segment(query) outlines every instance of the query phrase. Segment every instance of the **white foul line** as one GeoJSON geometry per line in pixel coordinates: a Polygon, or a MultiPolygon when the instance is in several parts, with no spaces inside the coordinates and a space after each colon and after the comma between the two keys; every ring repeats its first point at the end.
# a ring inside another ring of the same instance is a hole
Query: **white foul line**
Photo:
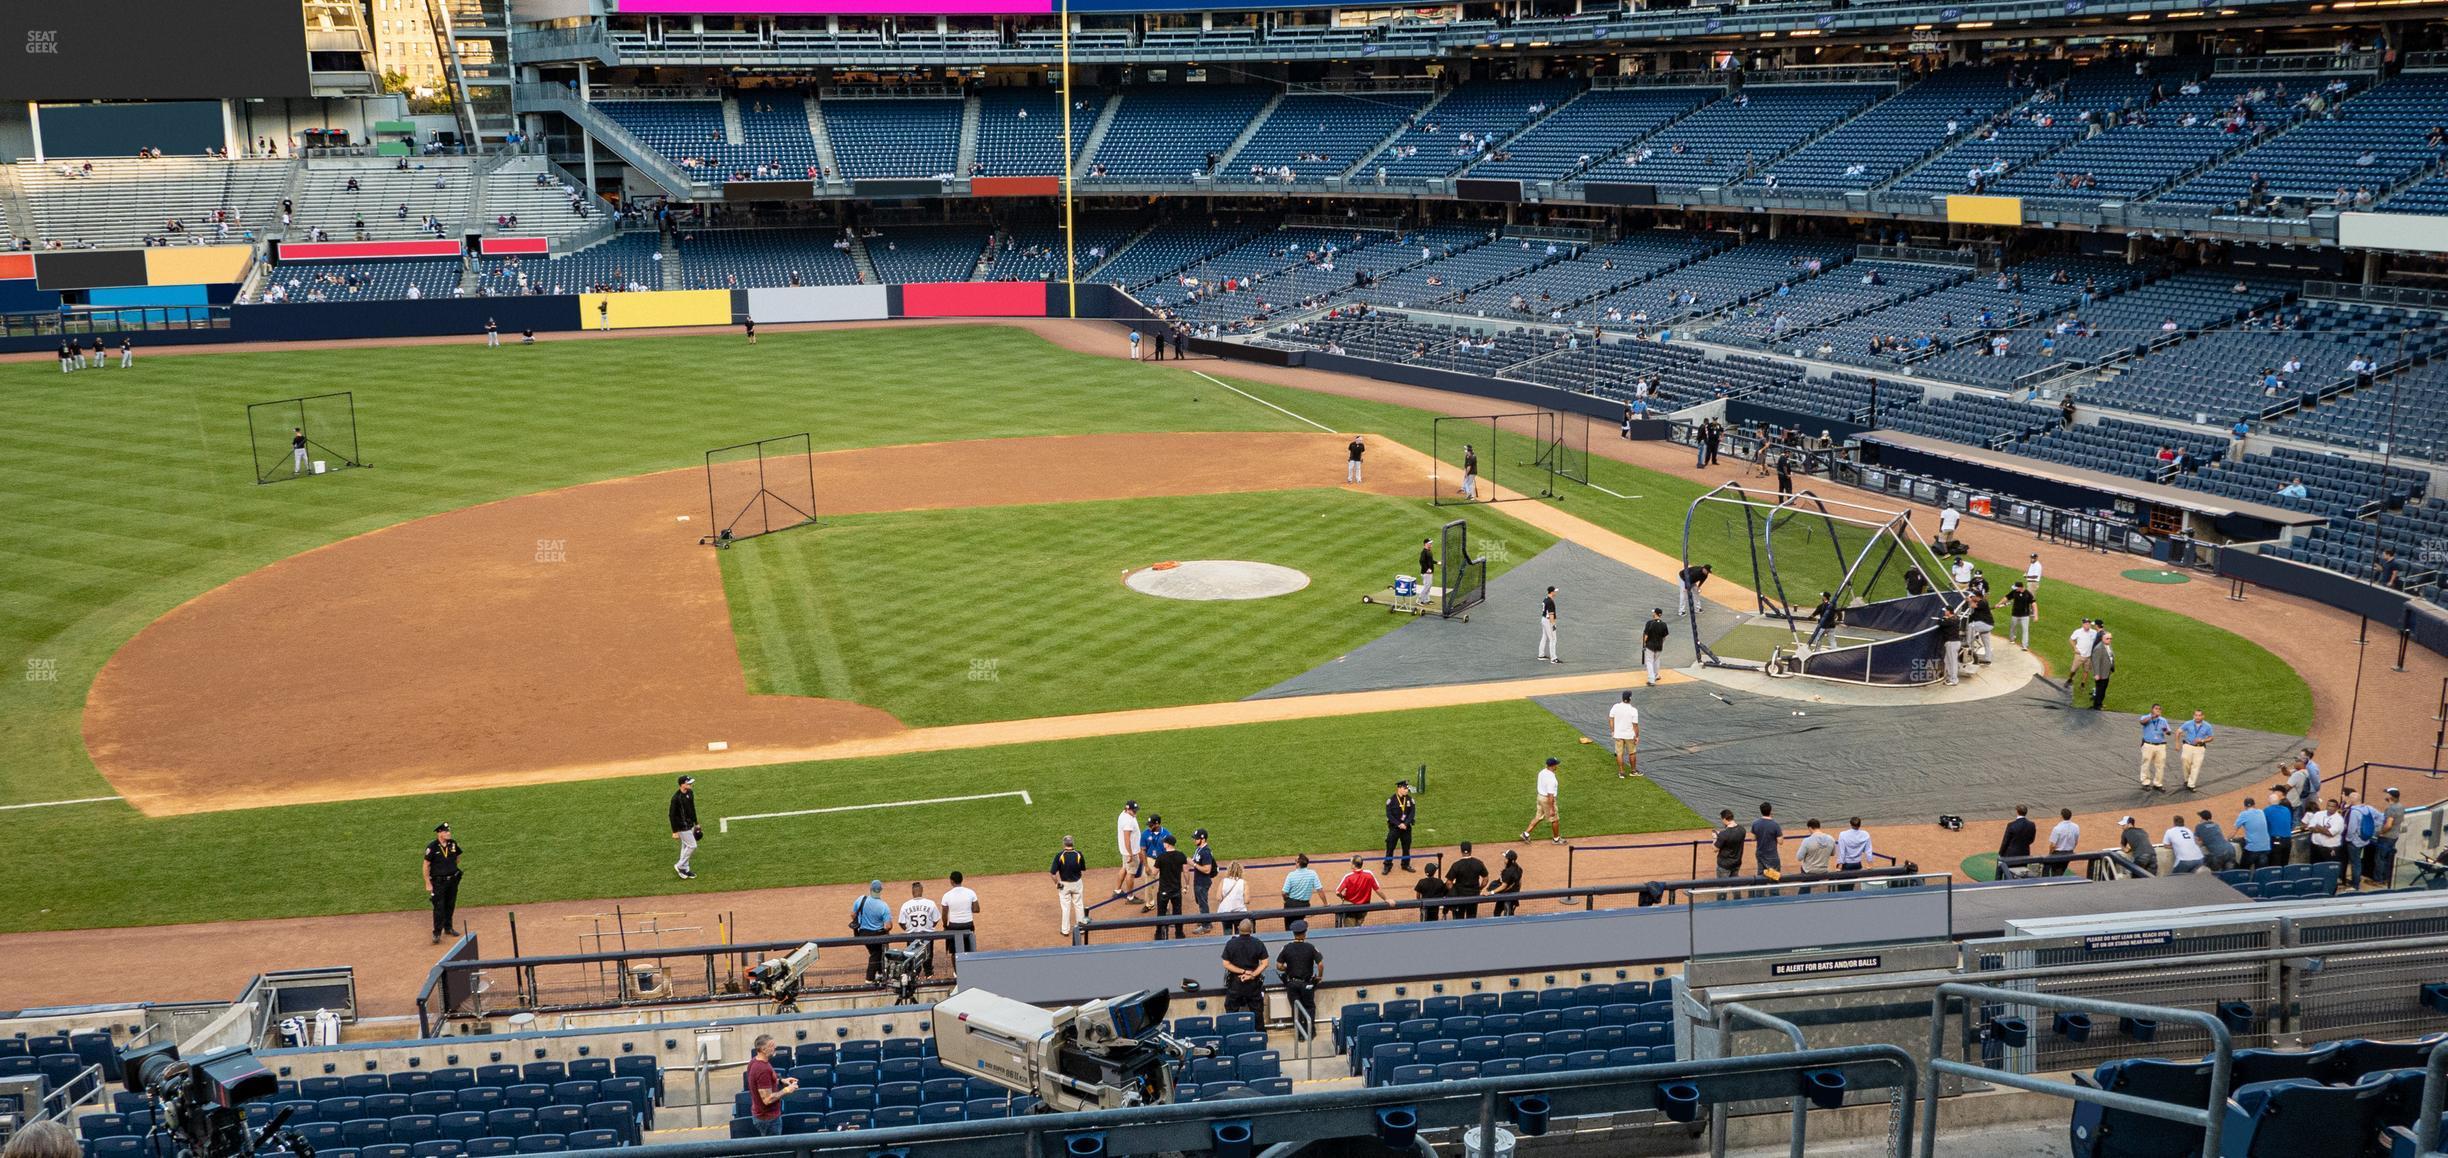
{"type": "Polygon", "coordinates": [[[1192,371],[1195,375],[1244,397],[1329,433],[1340,433],[1331,428],[1275,404],[1259,398],[1203,372],[1192,371]]]}
{"type": "Polygon", "coordinates": [[[0,811],[40,808],[114,801],[120,800],[121,796],[108,796],[4,805],[0,805],[0,811]]]}
{"type": "Polygon", "coordinates": [[[1640,496],[1625,495],[1594,483],[1585,484],[1593,489],[1620,499],[1630,500],[1639,498],[1640,496]]]}
{"type": "Polygon", "coordinates": [[[973,795],[852,805],[723,817],[719,821],[718,831],[727,832],[732,822],[759,819],[784,818],[811,815],[924,805],[975,801],[1018,796],[1025,805],[1033,805],[1033,799],[1026,790],[1018,790],[973,795]]]}

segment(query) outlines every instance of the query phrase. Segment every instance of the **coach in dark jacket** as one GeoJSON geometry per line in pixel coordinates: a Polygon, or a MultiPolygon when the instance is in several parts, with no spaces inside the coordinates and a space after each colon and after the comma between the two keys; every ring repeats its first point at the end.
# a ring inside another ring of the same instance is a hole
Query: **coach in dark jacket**
{"type": "Polygon", "coordinates": [[[2028,806],[2018,805],[2015,810],[2016,816],[2006,824],[1997,854],[2000,858],[2029,856],[2036,837],[2036,827],[2028,818],[2028,806]]]}
{"type": "Polygon", "coordinates": [[[702,835],[697,816],[693,794],[694,776],[683,775],[678,778],[678,786],[669,803],[668,816],[672,836],[679,843],[680,853],[674,870],[681,879],[695,879],[691,862],[702,835]]]}
{"type": "Polygon", "coordinates": [[[1386,839],[1382,871],[1393,871],[1396,846],[1400,846],[1403,871],[1411,871],[1411,847],[1416,815],[1416,803],[1407,779],[1396,781],[1394,790],[1385,803],[1386,839]]]}

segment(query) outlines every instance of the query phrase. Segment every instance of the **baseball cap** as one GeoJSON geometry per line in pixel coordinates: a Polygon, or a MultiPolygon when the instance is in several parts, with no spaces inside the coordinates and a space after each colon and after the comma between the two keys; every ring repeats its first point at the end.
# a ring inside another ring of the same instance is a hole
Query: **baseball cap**
{"type": "Polygon", "coordinates": [[[2385,795],[2392,797],[2397,797],[2401,795],[2400,790],[2394,787],[2388,787],[2383,790],[2385,795]]]}
{"type": "Polygon", "coordinates": [[[1192,835],[1194,839],[1204,839],[1208,838],[1208,831],[1203,828],[1198,828],[1193,831],[1192,835]]]}
{"type": "Polygon", "coordinates": [[[884,886],[880,880],[871,880],[869,887],[869,892],[874,893],[882,893],[884,886]]]}
{"type": "Polygon", "coordinates": [[[1138,803],[1134,800],[1127,800],[1124,809],[1128,811],[1136,811],[1138,808],[1138,803]]]}
{"type": "Polygon", "coordinates": [[[685,786],[693,785],[695,778],[690,775],[681,775],[678,779],[678,785],[685,786]]]}
{"type": "Polygon", "coordinates": [[[1546,765],[1551,767],[1560,765],[1560,759],[1553,757],[1548,757],[1545,762],[1546,765]]]}
{"type": "Polygon", "coordinates": [[[2130,826],[2136,823],[2135,817],[2131,815],[2127,815],[2120,820],[2119,824],[2130,826]]]}

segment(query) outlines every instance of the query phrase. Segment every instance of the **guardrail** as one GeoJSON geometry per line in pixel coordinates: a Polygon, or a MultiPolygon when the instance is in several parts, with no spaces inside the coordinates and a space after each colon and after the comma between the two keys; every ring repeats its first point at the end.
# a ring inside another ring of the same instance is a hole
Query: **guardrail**
{"type": "MultiPolygon", "coordinates": [[[[753,998],[742,983],[747,969],[765,958],[787,954],[812,941],[819,947],[818,963],[809,969],[800,991],[803,995],[867,989],[868,952],[826,954],[826,950],[883,948],[948,941],[961,934],[936,932],[869,936],[845,936],[731,945],[664,947],[577,954],[483,959],[445,958],[436,964],[419,994],[420,1023],[430,1036],[439,1021],[452,1017],[648,1005],[670,1005],[753,998]],[[507,974],[507,993],[486,974],[507,974]],[[444,998],[429,1015],[428,1001],[438,989],[444,998]]],[[[949,962],[948,954],[935,953],[939,969],[949,962]]],[[[473,944],[464,937],[452,952],[473,944]]]]}
{"type": "MultiPolygon", "coordinates": [[[[1932,998],[1929,1051],[1925,1062],[1934,1077],[1952,1075],[2205,1128],[2202,1158],[2219,1158],[2225,1107],[2233,1073],[2233,1039],[2225,1022],[2215,1015],[2201,1011],[2001,988],[1987,985],[1955,982],[1938,984],[1932,998]],[[1996,1005],[2097,1014],[2158,1022],[2182,1022],[2203,1028],[2212,1039],[2212,1076],[2205,1107],[2199,1109],[2118,1092],[2096,1089],[1964,1062],[1943,1056],[1950,998],[1964,998],[1965,1041],[1972,1040],[1971,1025],[1975,999],[1996,1005]]],[[[1921,1158],[1935,1158],[1939,1100],[1934,1094],[1923,1104],[1921,1158]]]]}
{"type": "MultiPolygon", "coordinates": [[[[1712,840],[1697,839],[1686,841],[1674,841],[1611,845],[1591,845],[1567,844],[1567,889],[1574,887],[1577,855],[1583,852],[1643,851],[1678,848],[1687,848],[1690,855],[1690,871],[1692,879],[1700,881],[1700,849],[1715,847],[1712,840]]],[[[1872,858],[1889,866],[1900,864],[1895,856],[1873,851],[1872,858]]],[[[1781,840],[1798,842],[1806,837],[1806,833],[1788,833],[1781,840]]]]}

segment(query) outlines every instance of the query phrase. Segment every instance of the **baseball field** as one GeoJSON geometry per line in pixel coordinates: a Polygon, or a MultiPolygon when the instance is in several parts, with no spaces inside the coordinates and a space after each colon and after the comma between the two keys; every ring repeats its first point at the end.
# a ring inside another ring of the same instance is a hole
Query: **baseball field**
{"type": "MultiPolygon", "coordinates": [[[[1435,770],[1424,840],[1499,839],[1519,830],[1529,769],[1550,753],[1595,773],[1606,760],[1522,690],[1258,701],[1245,698],[1392,632],[1402,619],[1360,606],[1453,511],[1426,501],[1427,411],[1239,379],[1217,364],[1149,365],[1065,350],[1019,328],[949,326],[796,333],[575,341],[487,350],[478,343],[142,358],[137,368],[63,375],[47,362],[0,364],[0,476],[14,517],[0,525],[0,806],[14,838],[0,854],[0,932],[417,908],[416,851],[444,819],[468,848],[469,905],[693,891],[673,875],[661,811],[674,769],[695,770],[712,837],[702,857],[773,885],[1035,869],[1063,833],[1100,837],[1122,795],[1212,831],[1236,858],[1372,845],[1386,782],[1423,764],[1435,770]],[[716,550],[695,545],[707,517],[700,459],[707,448],[804,431],[812,436],[820,524],[716,550]],[[333,388],[352,391],[368,470],[256,486],[244,406],[333,388]],[[1256,559],[1305,572],[1304,590],[1245,603],[1154,600],[1123,586],[1125,571],[1187,559],[1256,559]],[[1376,439],[1368,485],[1343,486],[1344,433],[1376,439]]],[[[2049,622],[2110,618],[2128,671],[2183,671],[2186,701],[2237,727],[2304,732],[2313,712],[2305,682],[2269,652],[2222,629],[2108,594],[2053,582],[2044,603],[2049,622]]],[[[1671,555],[1697,483],[1601,458],[1584,488],[1560,504],[1577,519],[1671,555]]],[[[1653,785],[1609,783],[1570,802],[1577,831],[1631,833],[1693,828],[1700,818],[1653,785]]],[[[1486,505],[1468,514],[1498,571],[1556,541],[1532,521],[1486,505]]],[[[2119,678],[2111,708],[2140,707],[2168,685],[2119,678]]],[[[2041,655],[2062,670],[2063,631],[2042,632],[2041,655]]],[[[1588,675],[1631,665],[1627,657],[1590,657],[1588,675]]]]}

